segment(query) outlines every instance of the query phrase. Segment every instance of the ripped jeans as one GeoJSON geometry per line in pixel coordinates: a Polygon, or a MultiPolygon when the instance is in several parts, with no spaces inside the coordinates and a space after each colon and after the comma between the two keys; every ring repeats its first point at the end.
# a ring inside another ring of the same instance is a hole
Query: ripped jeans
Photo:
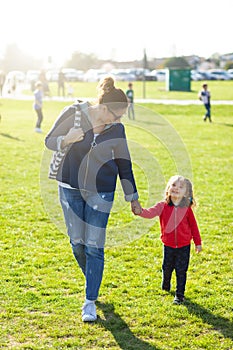
{"type": "Polygon", "coordinates": [[[114,198],[114,192],[108,192],[94,193],[76,189],[72,189],[59,186],[59,196],[71,245],[74,256],[86,279],[86,298],[90,300],[97,300],[102,279],[104,267],[104,248],[106,233],[106,228],[110,212],[114,198]]]}

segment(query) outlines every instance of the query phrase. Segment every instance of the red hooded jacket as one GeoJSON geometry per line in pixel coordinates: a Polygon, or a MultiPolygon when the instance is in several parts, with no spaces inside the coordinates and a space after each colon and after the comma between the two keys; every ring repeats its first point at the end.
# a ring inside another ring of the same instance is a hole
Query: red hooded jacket
{"type": "Polygon", "coordinates": [[[182,207],[176,206],[172,204],[168,204],[165,202],[159,202],[152,207],[148,209],[144,209],[140,215],[142,217],[150,219],[159,216],[160,220],[161,234],[161,239],[164,245],[174,248],[180,248],[186,246],[190,244],[192,239],[196,245],[201,245],[201,239],[199,231],[196,220],[191,207],[182,207]]]}

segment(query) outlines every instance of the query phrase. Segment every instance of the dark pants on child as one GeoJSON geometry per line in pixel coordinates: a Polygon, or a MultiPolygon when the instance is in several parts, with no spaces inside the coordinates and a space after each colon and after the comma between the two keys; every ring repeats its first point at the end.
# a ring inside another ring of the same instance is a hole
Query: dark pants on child
{"type": "Polygon", "coordinates": [[[43,114],[41,109],[36,109],[37,117],[36,128],[41,128],[41,124],[43,119],[43,114]]]}
{"type": "Polygon", "coordinates": [[[163,269],[163,276],[162,289],[169,291],[170,287],[171,278],[173,270],[175,269],[176,275],[176,295],[179,297],[184,297],[185,288],[186,282],[187,272],[189,264],[190,254],[190,245],[179,248],[172,248],[164,245],[164,253],[162,269],[163,269]]]}

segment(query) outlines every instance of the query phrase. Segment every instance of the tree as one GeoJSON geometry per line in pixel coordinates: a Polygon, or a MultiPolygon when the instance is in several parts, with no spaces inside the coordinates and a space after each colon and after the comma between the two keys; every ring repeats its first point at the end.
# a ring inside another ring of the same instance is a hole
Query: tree
{"type": "Polygon", "coordinates": [[[186,59],[183,57],[171,57],[166,60],[165,65],[166,68],[176,68],[185,69],[190,68],[190,66],[186,59]]]}
{"type": "Polygon", "coordinates": [[[91,67],[93,68],[98,67],[99,61],[97,57],[93,54],[87,54],[77,51],[72,54],[71,59],[66,62],[65,66],[68,68],[74,68],[80,70],[87,70],[91,67]]]}
{"type": "Polygon", "coordinates": [[[229,61],[227,62],[226,63],[224,68],[225,70],[232,69],[233,69],[233,61],[229,61]]]}
{"type": "Polygon", "coordinates": [[[16,44],[11,44],[6,47],[6,48],[4,56],[2,60],[2,66],[5,72],[7,72],[13,70],[20,70],[25,71],[29,69],[40,69],[42,66],[42,61],[40,60],[35,59],[31,56],[24,53],[20,50],[16,44]]]}

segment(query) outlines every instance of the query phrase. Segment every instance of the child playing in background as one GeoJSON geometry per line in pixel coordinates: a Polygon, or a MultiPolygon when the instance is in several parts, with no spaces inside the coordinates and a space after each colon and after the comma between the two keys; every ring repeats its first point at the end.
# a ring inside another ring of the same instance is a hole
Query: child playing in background
{"type": "Polygon", "coordinates": [[[41,126],[41,125],[43,118],[42,106],[43,102],[43,86],[41,82],[39,81],[35,84],[36,89],[34,92],[34,102],[33,106],[35,111],[36,111],[37,116],[37,120],[35,130],[35,132],[42,133],[41,126]]]}
{"type": "Polygon", "coordinates": [[[170,291],[171,285],[171,280],[173,269],[176,273],[176,291],[174,301],[175,304],[180,304],[184,301],[184,297],[186,281],[186,277],[189,264],[190,254],[190,243],[193,238],[196,248],[196,252],[198,253],[202,250],[201,239],[197,224],[191,207],[195,204],[193,193],[192,183],[185,177],[178,175],[171,177],[166,187],[164,200],[147,209],[138,210],[135,214],[139,215],[142,217],[150,219],[159,216],[160,220],[161,234],[161,239],[164,245],[164,252],[162,269],[163,273],[162,289],[166,291],[170,291]]]}
{"type": "Polygon", "coordinates": [[[131,119],[131,115],[132,113],[132,117],[133,121],[135,119],[134,104],[134,94],[133,85],[134,84],[130,83],[128,85],[128,90],[126,91],[126,95],[128,99],[129,103],[128,110],[128,118],[131,119]]]}
{"type": "Polygon", "coordinates": [[[209,89],[208,91],[208,87],[207,83],[204,83],[202,86],[203,89],[199,92],[198,96],[199,98],[203,103],[206,110],[206,113],[202,120],[206,121],[208,117],[209,118],[209,122],[212,122],[211,115],[211,105],[210,101],[211,95],[209,89]]]}
{"type": "Polygon", "coordinates": [[[74,90],[73,86],[70,84],[68,84],[67,89],[67,96],[71,98],[73,98],[74,90]]]}

